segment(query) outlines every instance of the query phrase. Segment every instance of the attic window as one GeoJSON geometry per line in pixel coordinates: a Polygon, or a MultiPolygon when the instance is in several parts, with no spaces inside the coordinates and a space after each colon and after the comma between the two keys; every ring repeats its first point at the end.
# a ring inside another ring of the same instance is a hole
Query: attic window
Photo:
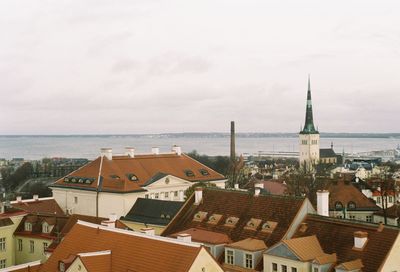
{"type": "Polygon", "coordinates": [[[206,223],[214,224],[218,224],[218,223],[222,217],[222,215],[218,214],[212,214],[209,218],[208,222],[206,223]]]}
{"type": "Polygon", "coordinates": [[[261,231],[264,232],[273,232],[273,231],[276,227],[278,223],[273,221],[266,221],[266,222],[262,224],[261,231]]]}
{"type": "Polygon", "coordinates": [[[188,177],[194,177],[195,176],[193,171],[191,170],[184,170],[185,175],[188,177]]]}
{"type": "Polygon", "coordinates": [[[247,223],[245,227],[243,228],[250,230],[256,230],[261,223],[262,220],[261,219],[251,218],[247,223]]]}
{"type": "Polygon", "coordinates": [[[234,227],[237,223],[239,220],[239,218],[235,217],[228,217],[226,221],[225,222],[225,226],[232,227],[234,227]]]}
{"type": "Polygon", "coordinates": [[[337,201],[336,203],[335,201],[335,209],[338,210],[342,210],[343,208],[343,204],[341,202],[337,201]]]}
{"type": "Polygon", "coordinates": [[[355,202],[351,201],[349,202],[348,203],[348,209],[356,209],[356,205],[355,202]]]}
{"type": "Polygon", "coordinates": [[[86,179],[85,182],[85,184],[90,184],[95,180],[93,179],[86,179]]]}
{"type": "Polygon", "coordinates": [[[109,176],[113,179],[119,179],[121,178],[117,175],[113,174],[109,176]]]}
{"type": "Polygon", "coordinates": [[[70,179],[67,177],[65,177],[64,180],[64,182],[70,182],[70,179]]]}
{"type": "Polygon", "coordinates": [[[170,219],[170,215],[167,214],[165,217],[166,219],[170,219]]]}
{"type": "Polygon", "coordinates": [[[25,222],[25,231],[32,231],[32,224],[27,222],[26,224],[25,222]]]}
{"type": "Polygon", "coordinates": [[[199,171],[203,176],[207,176],[210,175],[208,171],[205,169],[199,169],[199,171]]]}
{"type": "Polygon", "coordinates": [[[198,211],[200,212],[197,212],[194,216],[193,221],[197,221],[199,222],[203,221],[206,217],[208,213],[206,212],[198,211]]]}
{"type": "Polygon", "coordinates": [[[128,179],[131,181],[138,181],[139,180],[137,176],[135,174],[131,173],[130,173],[128,174],[127,175],[128,179]]]}
{"type": "Polygon", "coordinates": [[[161,214],[161,218],[165,218],[165,215],[163,214],[161,214]]]}
{"type": "Polygon", "coordinates": [[[80,183],[84,183],[84,179],[83,178],[79,178],[78,182],[80,183]]]}

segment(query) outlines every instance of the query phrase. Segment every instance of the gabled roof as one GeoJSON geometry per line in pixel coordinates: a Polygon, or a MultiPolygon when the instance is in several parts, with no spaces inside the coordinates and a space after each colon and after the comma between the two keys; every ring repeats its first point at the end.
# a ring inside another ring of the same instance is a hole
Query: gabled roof
{"type": "Polygon", "coordinates": [[[240,249],[248,251],[258,251],[265,250],[267,247],[264,242],[264,241],[257,239],[250,238],[246,238],[246,239],[227,245],[226,247],[240,249]]]}
{"type": "Polygon", "coordinates": [[[159,225],[164,226],[168,224],[180,209],[183,206],[184,202],[173,201],[169,201],[154,199],[138,198],[131,209],[124,218],[120,218],[123,220],[148,224],[159,225]]]}
{"type": "Polygon", "coordinates": [[[368,198],[354,186],[349,182],[344,182],[343,180],[339,180],[336,182],[332,182],[326,187],[329,192],[329,210],[336,210],[335,205],[336,202],[341,202],[343,206],[348,210],[361,210],[376,211],[381,210],[372,200],[368,198]],[[349,208],[348,205],[350,202],[354,202],[357,208],[353,209],[349,208]]]}
{"type": "Polygon", "coordinates": [[[282,243],[286,244],[299,258],[302,261],[308,261],[313,260],[318,257],[325,255],[320,245],[318,240],[315,235],[311,235],[313,236],[308,236],[304,237],[296,238],[291,239],[282,241],[282,243]]]}
{"type": "Polygon", "coordinates": [[[202,229],[225,234],[234,242],[250,238],[262,240],[267,246],[271,246],[281,240],[285,235],[302,206],[307,200],[303,198],[287,197],[268,195],[260,195],[256,197],[248,192],[244,191],[225,190],[213,188],[205,188],[202,193],[203,197],[200,205],[194,205],[194,195],[191,196],[181,210],[162,233],[163,236],[168,236],[192,228],[202,229]],[[245,228],[251,219],[257,219],[262,221],[255,229],[249,228],[245,228]],[[270,225],[274,225],[273,231],[265,231],[261,228],[268,220],[270,225]],[[235,217],[239,219],[234,225],[226,226],[227,218],[235,217]],[[214,214],[222,215],[219,221],[210,223],[209,218],[214,214]],[[195,215],[201,213],[205,216],[204,220],[193,220],[195,215]],[[270,222],[276,222],[277,226],[270,222]]]}
{"type": "Polygon", "coordinates": [[[0,218],[0,227],[9,226],[14,224],[12,220],[9,218],[0,218]]]}
{"type": "Polygon", "coordinates": [[[145,191],[144,186],[156,178],[161,173],[165,175],[169,174],[182,179],[193,182],[204,181],[225,180],[224,176],[188,156],[184,154],[179,155],[175,154],[162,154],[136,155],[132,158],[128,156],[113,156],[111,161],[104,157],[99,157],[86,165],[54,183],[51,187],[63,187],[87,190],[96,190],[110,192],[119,192],[121,193],[128,192],[145,191]],[[99,166],[101,165],[101,178],[98,186],[99,166]],[[208,174],[205,175],[200,171],[204,169],[208,174]],[[131,179],[135,176],[135,180],[131,179]],[[190,170],[190,175],[187,174],[190,170]]]}
{"type": "Polygon", "coordinates": [[[41,214],[46,215],[55,215],[60,216],[65,215],[63,211],[55,200],[55,199],[51,197],[52,198],[40,198],[37,200],[29,199],[31,200],[13,201],[11,203],[12,207],[23,210],[29,213],[41,214]]]}
{"type": "Polygon", "coordinates": [[[215,244],[213,245],[226,244],[231,243],[231,241],[227,235],[222,233],[214,232],[206,230],[193,228],[191,228],[186,230],[170,235],[170,237],[176,238],[181,234],[189,234],[191,237],[192,241],[198,242],[200,243],[215,244]]]}
{"type": "Polygon", "coordinates": [[[37,215],[32,215],[32,214],[23,218],[14,233],[14,235],[24,236],[45,239],[50,239],[54,240],[60,237],[61,230],[69,219],[65,216],[59,216],[37,215]],[[45,221],[48,224],[53,226],[49,233],[43,233],[42,225],[45,221]],[[25,231],[25,223],[32,223],[32,231],[25,231]]]}
{"type": "Polygon", "coordinates": [[[198,244],[190,244],[162,237],[145,235],[140,233],[104,227],[99,225],[81,222],[79,221],[72,229],[41,268],[40,271],[57,271],[59,261],[68,258],[68,256],[91,252],[110,250],[112,255],[111,262],[113,272],[139,271],[143,272],[150,271],[155,272],[159,271],[166,272],[171,272],[188,271],[201,250],[205,250],[198,244]]]}
{"type": "Polygon", "coordinates": [[[388,254],[391,250],[399,234],[399,229],[391,227],[379,227],[378,225],[358,222],[314,215],[308,215],[303,222],[302,229],[299,228],[293,238],[315,235],[325,253],[330,254],[336,253],[338,263],[342,263],[355,260],[360,259],[364,265],[363,271],[368,272],[378,271],[378,269],[384,262],[388,254]],[[354,233],[358,231],[366,232],[369,237],[365,246],[362,250],[354,250],[354,233]]]}
{"type": "MultiPolygon", "coordinates": [[[[394,205],[386,209],[386,216],[389,218],[396,219],[400,217],[400,205],[398,204],[394,204],[394,205]]],[[[380,210],[374,213],[375,215],[384,216],[384,211],[382,210],[380,210]]]]}
{"type": "Polygon", "coordinates": [[[347,271],[352,271],[354,270],[363,268],[365,266],[361,263],[363,262],[359,259],[355,259],[357,260],[350,261],[340,264],[335,267],[337,269],[339,269],[347,271]]]}
{"type": "Polygon", "coordinates": [[[78,254],[78,256],[77,256],[81,261],[87,270],[87,271],[92,272],[111,272],[112,270],[112,259],[111,261],[112,256],[111,251],[99,251],[101,252],[97,252],[78,254]]]}
{"type": "Polygon", "coordinates": [[[335,157],[337,156],[333,149],[329,148],[325,148],[327,149],[320,149],[320,158],[330,158],[335,157]]]}

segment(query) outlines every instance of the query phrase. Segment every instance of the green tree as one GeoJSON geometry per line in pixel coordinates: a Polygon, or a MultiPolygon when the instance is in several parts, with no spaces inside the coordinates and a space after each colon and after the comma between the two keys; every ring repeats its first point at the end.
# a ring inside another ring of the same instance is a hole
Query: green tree
{"type": "Polygon", "coordinates": [[[216,187],[217,186],[213,183],[207,182],[199,182],[192,185],[192,186],[185,190],[184,194],[185,200],[185,201],[190,198],[190,196],[194,193],[195,189],[195,188],[199,187],[206,188],[212,187],[216,187]]]}

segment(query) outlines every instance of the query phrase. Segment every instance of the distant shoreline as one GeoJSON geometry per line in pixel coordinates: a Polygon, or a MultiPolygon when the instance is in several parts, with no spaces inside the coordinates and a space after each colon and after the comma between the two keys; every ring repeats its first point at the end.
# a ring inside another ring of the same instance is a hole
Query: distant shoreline
{"type": "MultiPolygon", "coordinates": [[[[126,137],[149,138],[188,138],[192,137],[201,138],[225,138],[230,137],[230,133],[215,133],[211,132],[207,133],[189,133],[169,133],[147,134],[78,134],[62,135],[64,134],[54,135],[0,135],[1,138],[29,137],[48,137],[52,138],[75,137],[96,137],[101,138],[126,137]]],[[[377,138],[390,139],[388,138],[400,139],[400,133],[338,133],[320,132],[321,138],[377,138]]],[[[299,133],[244,133],[240,132],[236,133],[236,137],[241,138],[297,138],[299,133]]]]}

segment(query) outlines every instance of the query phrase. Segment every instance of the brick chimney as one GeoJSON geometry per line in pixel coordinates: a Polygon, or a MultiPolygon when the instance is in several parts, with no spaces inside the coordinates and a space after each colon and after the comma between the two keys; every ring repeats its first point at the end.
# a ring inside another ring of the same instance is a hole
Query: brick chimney
{"type": "Polygon", "coordinates": [[[191,241],[191,235],[186,233],[181,233],[183,234],[178,234],[177,239],[183,242],[190,243],[191,241]]]}
{"type": "Polygon", "coordinates": [[[357,231],[355,232],[354,233],[354,244],[353,249],[356,250],[362,250],[365,246],[368,240],[368,233],[366,232],[361,231],[357,231]]]}

